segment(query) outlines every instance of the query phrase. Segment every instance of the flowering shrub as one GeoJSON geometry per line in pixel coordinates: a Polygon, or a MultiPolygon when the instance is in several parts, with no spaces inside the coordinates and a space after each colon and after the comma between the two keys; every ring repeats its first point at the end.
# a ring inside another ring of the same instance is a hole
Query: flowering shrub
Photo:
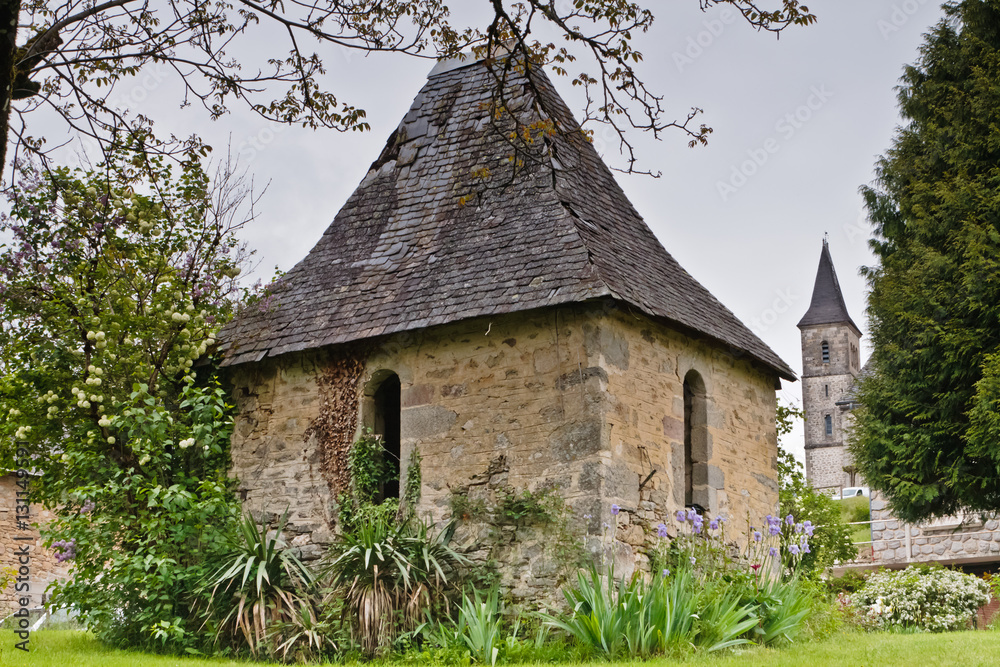
{"type": "Polygon", "coordinates": [[[911,567],[900,571],[883,571],[871,575],[864,586],[852,596],[852,602],[860,610],[869,626],[878,629],[897,627],[939,632],[967,628],[973,619],[977,609],[988,602],[991,593],[988,584],[975,576],[941,568],[911,567]]]}
{"type": "Polygon", "coordinates": [[[213,381],[215,334],[235,309],[241,294],[235,279],[248,257],[234,235],[246,219],[240,205],[249,195],[225,172],[213,186],[194,153],[175,165],[154,157],[145,162],[122,146],[95,170],[87,172],[56,167],[46,171],[20,164],[17,186],[7,190],[9,213],[0,215],[0,439],[0,464],[9,466],[17,448],[24,448],[42,475],[32,481],[32,495],[58,515],[42,532],[61,560],[73,560],[73,580],[56,587],[54,601],[75,606],[98,636],[118,644],[180,649],[198,646],[200,620],[191,617],[194,590],[206,574],[206,561],[231,525],[236,503],[227,471],[232,417],[222,389],[213,381]]]}

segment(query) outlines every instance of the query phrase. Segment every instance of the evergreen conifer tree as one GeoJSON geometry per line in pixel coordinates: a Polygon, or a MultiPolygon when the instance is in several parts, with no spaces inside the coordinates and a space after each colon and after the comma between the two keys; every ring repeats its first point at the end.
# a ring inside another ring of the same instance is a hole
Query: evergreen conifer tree
{"type": "Polygon", "coordinates": [[[964,511],[1000,510],[1000,1],[970,0],[945,5],[945,18],[927,35],[917,63],[905,69],[898,100],[904,122],[887,153],[878,161],[876,187],[862,189],[876,234],[870,243],[879,263],[863,270],[870,286],[868,309],[873,347],[872,370],[860,387],[860,409],[851,449],[867,483],[885,493],[896,516],[912,521],[964,511]]]}

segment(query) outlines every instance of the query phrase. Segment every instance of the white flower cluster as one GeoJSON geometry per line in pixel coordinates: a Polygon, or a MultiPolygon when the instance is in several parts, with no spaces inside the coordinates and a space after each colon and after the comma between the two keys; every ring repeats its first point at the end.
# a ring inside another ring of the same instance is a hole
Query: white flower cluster
{"type": "Polygon", "coordinates": [[[70,390],[77,402],[77,406],[83,409],[89,409],[92,404],[101,404],[104,400],[103,394],[90,394],[88,395],[86,391],[82,390],[77,387],[74,387],[70,390]]]}
{"type": "Polygon", "coordinates": [[[895,626],[934,631],[960,630],[967,627],[978,609],[990,600],[990,590],[988,584],[978,577],[947,569],[914,567],[905,570],[878,572],[869,577],[865,585],[851,599],[875,628],[885,628],[895,626]]]}

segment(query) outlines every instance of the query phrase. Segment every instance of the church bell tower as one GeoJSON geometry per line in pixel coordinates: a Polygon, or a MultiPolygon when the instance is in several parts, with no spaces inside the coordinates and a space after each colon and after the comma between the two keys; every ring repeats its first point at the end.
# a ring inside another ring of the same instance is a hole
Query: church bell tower
{"type": "Polygon", "coordinates": [[[834,490],[857,483],[847,445],[847,431],[849,427],[849,402],[842,401],[849,393],[860,371],[860,342],[861,332],[848,313],[831,257],[828,242],[824,237],[810,307],[797,325],[801,332],[803,404],[805,415],[806,476],[817,490],[834,490]]]}

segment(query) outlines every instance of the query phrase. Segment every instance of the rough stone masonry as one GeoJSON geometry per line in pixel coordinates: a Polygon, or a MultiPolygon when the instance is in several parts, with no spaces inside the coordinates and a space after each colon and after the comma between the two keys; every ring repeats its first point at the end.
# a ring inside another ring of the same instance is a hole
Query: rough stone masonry
{"type": "MultiPolygon", "coordinates": [[[[775,391],[780,378],[796,379],[785,363],[675,261],[646,226],[543,73],[531,67],[497,71],[494,61],[468,61],[438,65],[367,174],[310,253],[278,282],[259,306],[246,309],[219,337],[240,411],[232,446],[233,468],[247,505],[268,520],[288,510],[295,543],[307,557],[317,557],[336,535],[336,499],[346,482],[345,452],[367,426],[385,435],[386,451],[406,463],[414,450],[422,457],[419,515],[439,525],[449,519],[456,493],[489,499],[508,491],[555,489],[568,504],[581,545],[593,552],[606,548],[624,573],[645,565],[652,526],[693,504],[738,526],[777,509],[775,391]],[[612,503],[621,506],[616,536],[605,534],[612,503]]],[[[503,528],[502,570],[507,587],[523,598],[554,594],[558,577],[553,569],[551,535],[503,528]]],[[[464,549],[480,554],[474,527],[454,535],[464,549]]]]}

